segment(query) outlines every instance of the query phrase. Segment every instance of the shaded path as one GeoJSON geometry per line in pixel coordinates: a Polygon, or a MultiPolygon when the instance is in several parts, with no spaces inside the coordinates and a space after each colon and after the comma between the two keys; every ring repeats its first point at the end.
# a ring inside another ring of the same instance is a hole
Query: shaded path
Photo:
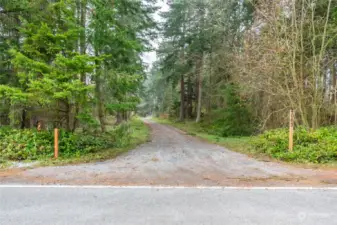
{"type": "Polygon", "coordinates": [[[0,174],[0,183],[62,184],[113,185],[152,185],[217,186],[327,186],[337,185],[337,171],[322,171],[307,169],[300,169],[271,162],[261,162],[239,153],[232,152],[222,147],[204,142],[185,134],[177,129],[147,121],[152,129],[152,141],[141,146],[130,152],[115,159],[104,162],[58,167],[44,167],[35,169],[10,171],[0,174]]]}

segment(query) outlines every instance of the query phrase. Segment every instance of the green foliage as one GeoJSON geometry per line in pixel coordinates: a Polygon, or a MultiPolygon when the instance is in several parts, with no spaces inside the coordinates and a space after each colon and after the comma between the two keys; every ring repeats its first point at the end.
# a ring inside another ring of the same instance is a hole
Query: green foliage
{"type": "Polygon", "coordinates": [[[124,122],[118,126],[113,130],[114,136],[114,142],[116,147],[124,147],[129,145],[131,140],[130,141],[131,134],[132,130],[131,132],[130,126],[128,123],[124,122]]]}
{"type": "Polygon", "coordinates": [[[137,103],[132,103],[124,102],[119,104],[118,103],[114,104],[108,104],[107,103],[106,108],[109,110],[113,112],[120,111],[131,111],[135,109],[137,105],[135,104],[137,103]]]}
{"type": "Polygon", "coordinates": [[[143,77],[139,75],[132,75],[122,72],[110,71],[108,72],[109,80],[107,90],[114,98],[109,101],[105,106],[110,112],[116,112],[131,111],[135,109],[137,105],[140,101],[138,96],[136,94],[141,82],[143,81],[143,77]]]}
{"type": "Polygon", "coordinates": [[[143,62],[141,57],[142,53],[151,48],[148,40],[149,36],[153,37],[155,24],[151,15],[156,9],[155,4],[156,0],[119,0],[115,1],[105,0],[88,0],[84,1],[64,0],[51,1],[45,0],[6,0],[0,2],[0,97],[4,99],[0,104],[0,124],[9,123],[14,127],[29,127],[28,120],[37,117],[43,117],[35,111],[44,112],[43,120],[68,130],[74,131],[78,128],[86,129],[99,127],[105,132],[105,117],[108,112],[115,114],[134,110],[139,102],[138,92],[145,75],[143,62]],[[98,118],[93,117],[99,112],[98,118]]]}
{"type": "Polygon", "coordinates": [[[82,125],[83,123],[84,128],[87,129],[92,130],[96,130],[99,126],[99,122],[87,111],[85,111],[78,114],[77,118],[82,125]]]}
{"type": "MultiPolygon", "coordinates": [[[[13,129],[9,127],[0,127],[0,155],[2,159],[13,160],[33,160],[47,158],[51,158],[53,155],[53,133],[48,131],[37,132],[36,130],[27,129],[21,130],[13,129]]],[[[61,129],[59,140],[59,149],[61,157],[66,158],[76,157],[90,153],[94,153],[108,148],[117,147],[122,147],[127,146],[130,142],[130,129],[128,124],[122,124],[110,132],[98,135],[87,133],[71,133],[61,129]]]]}
{"type": "Polygon", "coordinates": [[[22,49],[18,51],[13,48],[10,52],[13,58],[12,63],[19,71],[18,76],[23,89],[32,94],[34,99],[46,104],[54,102],[57,100],[70,101],[70,99],[79,102],[83,100],[83,95],[88,92],[91,88],[82,82],[77,78],[76,74],[92,72],[94,68],[93,63],[97,58],[86,55],[81,55],[72,51],[69,46],[73,45],[76,38],[77,28],[59,30],[58,28],[56,33],[52,31],[57,29],[50,25],[43,23],[39,25],[32,23],[28,23],[22,28],[25,39],[22,49]]]}
{"type": "Polygon", "coordinates": [[[0,154],[3,159],[17,160],[32,159],[36,159],[40,157],[51,155],[53,150],[52,145],[53,137],[51,133],[45,132],[38,132],[34,130],[17,130],[6,127],[0,129],[0,154]]]}
{"type": "Polygon", "coordinates": [[[0,97],[6,99],[10,99],[11,101],[11,103],[26,102],[28,98],[30,95],[26,93],[22,92],[23,91],[19,89],[14,87],[10,87],[5,85],[0,85],[0,97]]]}
{"type": "Polygon", "coordinates": [[[237,86],[231,84],[226,87],[225,91],[226,107],[215,111],[210,116],[212,119],[210,130],[215,134],[225,137],[232,136],[244,136],[251,135],[254,131],[255,125],[253,119],[252,121],[252,116],[248,109],[247,104],[239,95],[238,88],[237,86]]]}
{"type": "Polygon", "coordinates": [[[139,1],[122,0],[116,1],[112,4],[106,4],[106,0],[90,0],[94,13],[90,14],[90,24],[88,28],[88,39],[94,49],[96,55],[106,55],[101,65],[104,65],[100,71],[96,74],[97,98],[104,100],[104,107],[111,113],[131,111],[135,109],[137,104],[139,103],[138,92],[145,75],[143,66],[140,54],[150,48],[146,36],[150,35],[149,31],[156,25],[150,15],[155,9],[154,4],[155,0],[139,1]],[[99,79],[106,81],[101,83],[99,79]]]}
{"type": "Polygon", "coordinates": [[[337,127],[324,127],[314,131],[310,131],[302,127],[300,127],[295,130],[294,137],[294,151],[292,152],[288,151],[288,129],[277,129],[268,131],[252,140],[252,145],[255,152],[266,154],[275,158],[286,161],[291,161],[303,163],[322,163],[337,162],[337,127]]]}
{"type": "Polygon", "coordinates": [[[114,133],[108,133],[100,135],[86,134],[74,134],[63,130],[60,134],[60,140],[59,144],[60,148],[60,153],[63,157],[68,158],[74,156],[78,156],[83,155],[105,149],[109,148],[116,147],[114,141],[114,133]]]}

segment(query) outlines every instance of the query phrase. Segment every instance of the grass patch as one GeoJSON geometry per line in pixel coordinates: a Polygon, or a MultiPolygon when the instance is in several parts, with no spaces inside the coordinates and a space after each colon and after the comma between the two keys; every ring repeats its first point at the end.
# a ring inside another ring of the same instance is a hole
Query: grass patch
{"type": "MultiPolygon", "coordinates": [[[[119,144],[115,146],[110,148],[96,149],[91,149],[91,151],[78,154],[60,154],[59,159],[53,159],[49,155],[47,156],[40,157],[36,160],[39,161],[38,166],[62,165],[73,164],[94,162],[107,160],[112,159],[121,154],[133,149],[137,146],[150,140],[150,128],[144,124],[141,120],[137,119],[132,119],[129,123],[128,127],[130,131],[128,136],[125,137],[129,140],[124,144],[119,144]]],[[[10,160],[0,158],[0,168],[5,168],[11,165],[10,160]]],[[[121,137],[117,136],[111,136],[112,139],[124,139],[121,137]]],[[[116,142],[116,140],[113,141],[116,142]]]]}

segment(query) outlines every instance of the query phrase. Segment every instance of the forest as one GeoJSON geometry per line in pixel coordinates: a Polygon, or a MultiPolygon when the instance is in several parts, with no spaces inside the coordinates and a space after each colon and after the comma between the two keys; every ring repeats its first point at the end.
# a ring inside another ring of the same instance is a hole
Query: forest
{"type": "Polygon", "coordinates": [[[74,155],[100,148],[106,148],[118,145],[124,145],[123,141],[128,141],[129,125],[123,121],[129,120],[140,101],[139,94],[145,75],[145,65],[141,57],[142,53],[150,49],[149,39],[154,37],[156,25],[152,15],[156,8],[153,0],[144,1],[122,0],[0,0],[0,141],[0,158],[19,159],[35,159],[41,155],[48,156],[52,154],[53,128],[62,128],[60,147],[64,155],[74,155]]]}
{"type": "Polygon", "coordinates": [[[49,157],[52,153],[52,129],[61,128],[61,152],[67,156],[77,156],[105,148],[126,146],[135,130],[129,128],[135,122],[140,130],[145,129],[143,124],[132,119],[133,115],[152,115],[175,126],[192,127],[193,131],[215,136],[217,140],[228,137],[249,137],[249,151],[268,155],[281,160],[318,163],[337,162],[337,0],[142,0],[0,0],[0,158],[16,160],[49,157]],[[288,129],[290,109],[295,112],[294,151],[288,152],[288,129]],[[143,54],[155,49],[157,54],[156,61],[148,66],[144,63],[143,54]],[[157,3],[167,5],[168,10],[161,10],[157,3]],[[160,15],[159,21],[154,15],[160,15]]]}
{"type": "Polygon", "coordinates": [[[337,121],[337,1],[333,0],[226,0],[181,0],[171,2],[169,10],[162,13],[161,33],[162,37],[158,50],[158,59],[152,69],[150,79],[147,85],[147,105],[156,115],[176,122],[195,123],[193,126],[203,132],[221,137],[257,135],[266,132],[256,140],[254,150],[286,160],[292,160],[299,157],[312,162],[336,161],[337,157],[336,127],[337,121]],[[287,153],[289,110],[295,111],[295,153],[287,153]]]}

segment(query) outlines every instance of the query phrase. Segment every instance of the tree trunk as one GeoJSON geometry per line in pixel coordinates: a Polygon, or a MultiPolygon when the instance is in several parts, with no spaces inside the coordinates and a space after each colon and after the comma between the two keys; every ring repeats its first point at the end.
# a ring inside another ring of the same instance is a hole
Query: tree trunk
{"type": "Polygon", "coordinates": [[[121,124],[123,120],[123,116],[122,112],[117,112],[116,119],[116,125],[117,125],[121,124]]]}
{"type": "Polygon", "coordinates": [[[207,114],[211,114],[212,108],[212,97],[213,93],[212,84],[212,69],[210,69],[209,74],[209,78],[208,83],[209,87],[207,89],[208,94],[207,103],[207,114]]]}
{"type": "MultiPolygon", "coordinates": [[[[180,107],[180,114],[179,119],[181,122],[184,121],[185,117],[185,87],[184,74],[181,74],[180,83],[181,96],[180,99],[181,100],[180,107]]],[[[183,37],[182,35],[182,38],[184,42],[185,40],[186,22],[185,24],[186,15],[189,13],[185,14],[184,15],[184,20],[182,30],[183,37]]],[[[185,47],[184,45],[181,49],[181,58],[184,65],[186,63],[185,54],[185,47]]]]}
{"type": "Polygon", "coordinates": [[[180,84],[181,88],[181,97],[180,112],[180,121],[184,121],[185,117],[185,112],[184,114],[185,108],[185,88],[184,75],[181,75],[181,82],[180,80],[181,86],[180,84]]]}
{"type": "MultiPolygon", "coordinates": [[[[96,70],[96,84],[95,89],[97,101],[97,108],[99,120],[100,122],[101,130],[103,133],[106,132],[105,121],[104,111],[103,107],[104,107],[101,90],[101,75],[99,70],[97,69],[96,70]]],[[[98,56],[98,52],[96,50],[95,53],[96,57],[98,56]]],[[[96,60],[95,62],[97,67],[98,67],[98,61],[96,60]]]]}
{"type": "MultiPolygon", "coordinates": [[[[71,104],[70,106],[69,102],[65,102],[66,106],[66,116],[65,114],[66,118],[66,127],[67,131],[70,131],[71,129],[71,122],[70,124],[71,118],[71,104]]],[[[73,131],[75,131],[74,129],[73,131]]]]}
{"type": "MultiPolygon", "coordinates": [[[[213,73],[213,64],[214,66],[213,57],[213,53],[214,49],[213,44],[214,43],[212,39],[211,40],[210,50],[209,59],[209,69],[208,74],[209,72],[208,86],[207,90],[208,94],[207,111],[208,116],[210,113],[211,115],[212,108],[212,104],[213,90],[213,83],[212,79],[213,73]]],[[[213,36],[213,31],[212,34],[213,36]]]]}
{"type": "Polygon", "coordinates": [[[26,128],[25,124],[26,124],[27,115],[26,114],[26,109],[22,109],[21,125],[20,127],[21,129],[25,129],[26,128]]]}
{"type": "Polygon", "coordinates": [[[332,77],[333,93],[332,102],[334,105],[334,123],[337,124],[337,76],[336,78],[337,74],[336,67],[336,63],[334,60],[332,67],[332,77]]]}
{"type": "Polygon", "coordinates": [[[202,101],[202,73],[203,61],[203,57],[199,58],[201,59],[198,59],[197,65],[198,83],[198,97],[197,108],[197,112],[196,123],[199,123],[201,119],[201,115],[202,101]]]}
{"type": "Polygon", "coordinates": [[[202,79],[204,56],[204,34],[203,30],[205,29],[205,9],[204,7],[200,7],[199,9],[200,21],[200,27],[199,40],[201,44],[201,47],[199,56],[197,60],[196,68],[198,76],[198,95],[197,110],[197,114],[196,123],[199,123],[201,119],[202,98],[202,87],[203,77],[202,79]]]}
{"type": "MultiPolygon", "coordinates": [[[[86,54],[86,35],[85,31],[86,25],[87,5],[87,0],[82,0],[81,3],[81,8],[80,25],[82,28],[83,29],[80,36],[80,54],[82,55],[86,54]]],[[[84,84],[86,81],[86,75],[85,73],[81,73],[81,80],[84,84]]]]}
{"type": "MultiPolygon", "coordinates": [[[[195,88],[194,92],[195,96],[194,97],[195,103],[193,109],[193,114],[196,119],[197,115],[198,101],[199,96],[198,98],[199,94],[199,84],[196,80],[195,84],[195,88]]],[[[197,78],[198,80],[198,77],[197,78]]]]}
{"type": "Polygon", "coordinates": [[[189,119],[193,117],[193,101],[192,103],[193,99],[193,92],[191,80],[191,77],[190,76],[188,77],[187,100],[186,115],[189,119]]]}
{"type": "MultiPolygon", "coordinates": [[[[81,55],[87,54],[86,53],[86,35],[85,31],[86,25],[87,3],[87,0],[82,0],[79,2],[77,2],[77,8],[80,21],[79,20],[81,28],[83,29],[81,33],[79,43],[80,41],[79,47],[79,51],[81,55]]],[[[79,114],[80,110],[80,105],[78,101],[75,105],[75,113],[72,130],[74,131],[78,125],[78,121],[77,116],[79,114]]],[[[81,82],[86,83],[86,75],[83,71],[80,75],[80,78],[81,82]]]]}

